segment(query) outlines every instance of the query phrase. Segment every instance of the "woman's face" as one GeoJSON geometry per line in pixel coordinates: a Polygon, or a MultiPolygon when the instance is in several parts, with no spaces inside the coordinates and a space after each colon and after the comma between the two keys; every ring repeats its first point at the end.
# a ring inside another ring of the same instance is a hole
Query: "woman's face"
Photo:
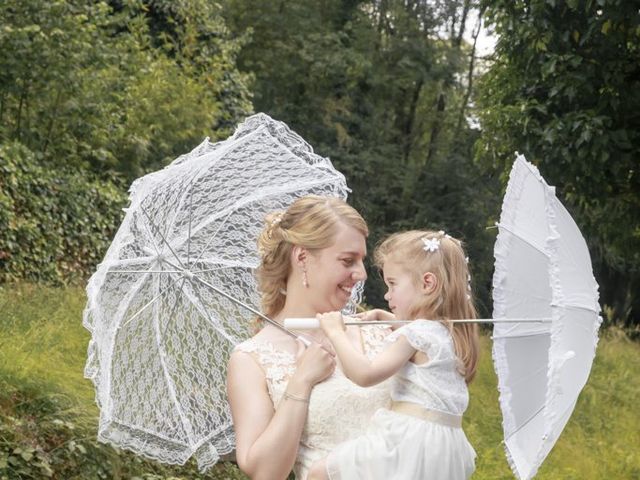
{"type": "Polygon", "coordinates": [[[352,288],[359,281],[365,280],[367,277],[363,262],[366,252],[366,241],[362,233],[353,227],[340,223],[334,242],[331,246],[309,254],[306,265],[310,299],[316,313],[340,310],[346,305],[350,297],[352,288]]]}
{"type": "Polygon", "coordinates": [[[383,274],[385,283],[387,286],[387,291],[384,297],[389,305],[390,311],[394,313],[397,319],[402,320],[410,320],[409,315],[411,307],[422,293],[421,289],[416,285],[413,277],[407,270],[397,263],[390,261],[386,261],[383,266],[383,274]]]}

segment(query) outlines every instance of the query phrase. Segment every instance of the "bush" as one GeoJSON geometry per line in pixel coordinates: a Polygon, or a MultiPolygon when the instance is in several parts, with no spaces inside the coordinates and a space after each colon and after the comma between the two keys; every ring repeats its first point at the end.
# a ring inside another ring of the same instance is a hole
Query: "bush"
{"type": "Polygon", "coordinates": [[[20,279],[62,283],[84,278],[103,257],[121,219],[123,207],[127,199],[123,185],[113,181],[102,180],[83,170],[48,169],[40,165],[36,155],[20,143],[0,144],[0,283],[20,279]]]}

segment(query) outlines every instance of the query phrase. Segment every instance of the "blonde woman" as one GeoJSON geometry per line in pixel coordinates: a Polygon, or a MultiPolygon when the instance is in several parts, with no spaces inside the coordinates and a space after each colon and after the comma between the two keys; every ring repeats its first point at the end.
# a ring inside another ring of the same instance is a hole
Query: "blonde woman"
{"type": "MultiPolygon", "coordinates": [[[[349,381],[336,365],[334,355],[321,329],[310,332],[312,345],[308,348],[274,326],[265,325],[251,339],[238,346],[230,358],[227,377],[228,396],[236,433],[236,459],[241,470],[253,479],[284,480],[293,469],[297,479],[306,479],[309,468],[313,462],[326,456],[338,443],[362,434],[374,412],[388,403],[388,389],[384,384],[374,389],[362,388],[349,381]]],[[[368,231],[365,221],[353,208],[337,198],[310,196],[295,201],[285,212],[275,212],[266,219],[266,226],[257,243],[262,258],[258,276],[263,312],[279,323],[288,317],[313,317],[318,314],[342,309],[346,304],[356,283],[367,278],[363,263],[366,252],[366,238],[368,231]]],[[[379,352],[387,331],[382,326],[346,329],[346,337],[352,348],[364,355],[373,356],[379,352]]]]}
{"type": "Polygon", "coordinates": [[[342,444],[332,451],[327,460],[313,464],[310,479],[376,480],[405,479],[462,480],[470,477],[475,468],[475,454],[462,429],[462,416],[468,404],[467,384],[474,378],[478,357],[478,325],[466,323],[448,323],[447,320],[475,318],[476,314],[470,294],[468,267],[461,243],[443,232],[411,231],[390,236],[376,251],[376,262],[382,270],[388,290],[385,296],[391,310],[398,318],[413,320],[386,337],[387,346],[379,356],[369,359],[359,353],[347,339],[341,315],[337,312],[318,316],[323,330],[331,342],[348,377],[361,386],[375,385],[389,377],[393,378],[390,408],[377,411],[367,434],[342,444]]]}

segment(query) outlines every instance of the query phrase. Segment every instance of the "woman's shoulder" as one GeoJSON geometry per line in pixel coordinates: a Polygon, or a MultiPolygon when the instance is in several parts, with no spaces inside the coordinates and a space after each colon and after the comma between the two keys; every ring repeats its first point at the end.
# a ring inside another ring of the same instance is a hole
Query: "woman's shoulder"
{"type": "Polygon", "coordinates": [[[289,363],[295,360],[295,354],[290,339],[277,336],[263,329],[255,335],[235,346],[232,356],[238,353],[243,353],[253,355],[261,364],[268,363],[289,363]]]}

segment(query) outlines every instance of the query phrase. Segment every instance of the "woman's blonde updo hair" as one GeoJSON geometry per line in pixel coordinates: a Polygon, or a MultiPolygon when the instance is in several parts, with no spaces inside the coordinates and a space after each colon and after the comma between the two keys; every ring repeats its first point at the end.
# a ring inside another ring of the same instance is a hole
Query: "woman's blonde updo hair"
{"type": "MultiPolygon", "coordinates": [[[[434,292],[418,297],[410,310],[410,319],[422,318],[436,320],[475,319],[477,314],[471,295],[470,284],[470,275],[466,256],[460,241],[441,232],[429,231],[408,231],[392,235],[379,245],[374,254],[374,261],[377,267],[383,269],[386,262],[391,262],[400,266],[412,276],[416,286],[421,286],[424,273],[431,272],[438,279],[434,292]],[[438,248],[429,252],[426,241],[439,242],[438,248]]],[[[465,368],[460,369],[468,384],[475,377],[479,353],[479,336],[477,324],[467,323],[445,323],[452,333],[456,354],[465,368]]]]}
{"type": "Polygon", "coordinates": [[[355,209],[339,198],[310,195],[298,199],[284,212],[271,212],[265,219],[266,225],[258,239],[258,250],[262,259],[257,271],[258,288],[261,293],[261,307],[264,314],[272,318],[284,308],[287,281],[291,272],[291,251],[294,246],[300,246],[312,251],[326,248],[332,245],[340,223],[354,228],[368,237],[368,228],[366,222],[355,209]]]}

